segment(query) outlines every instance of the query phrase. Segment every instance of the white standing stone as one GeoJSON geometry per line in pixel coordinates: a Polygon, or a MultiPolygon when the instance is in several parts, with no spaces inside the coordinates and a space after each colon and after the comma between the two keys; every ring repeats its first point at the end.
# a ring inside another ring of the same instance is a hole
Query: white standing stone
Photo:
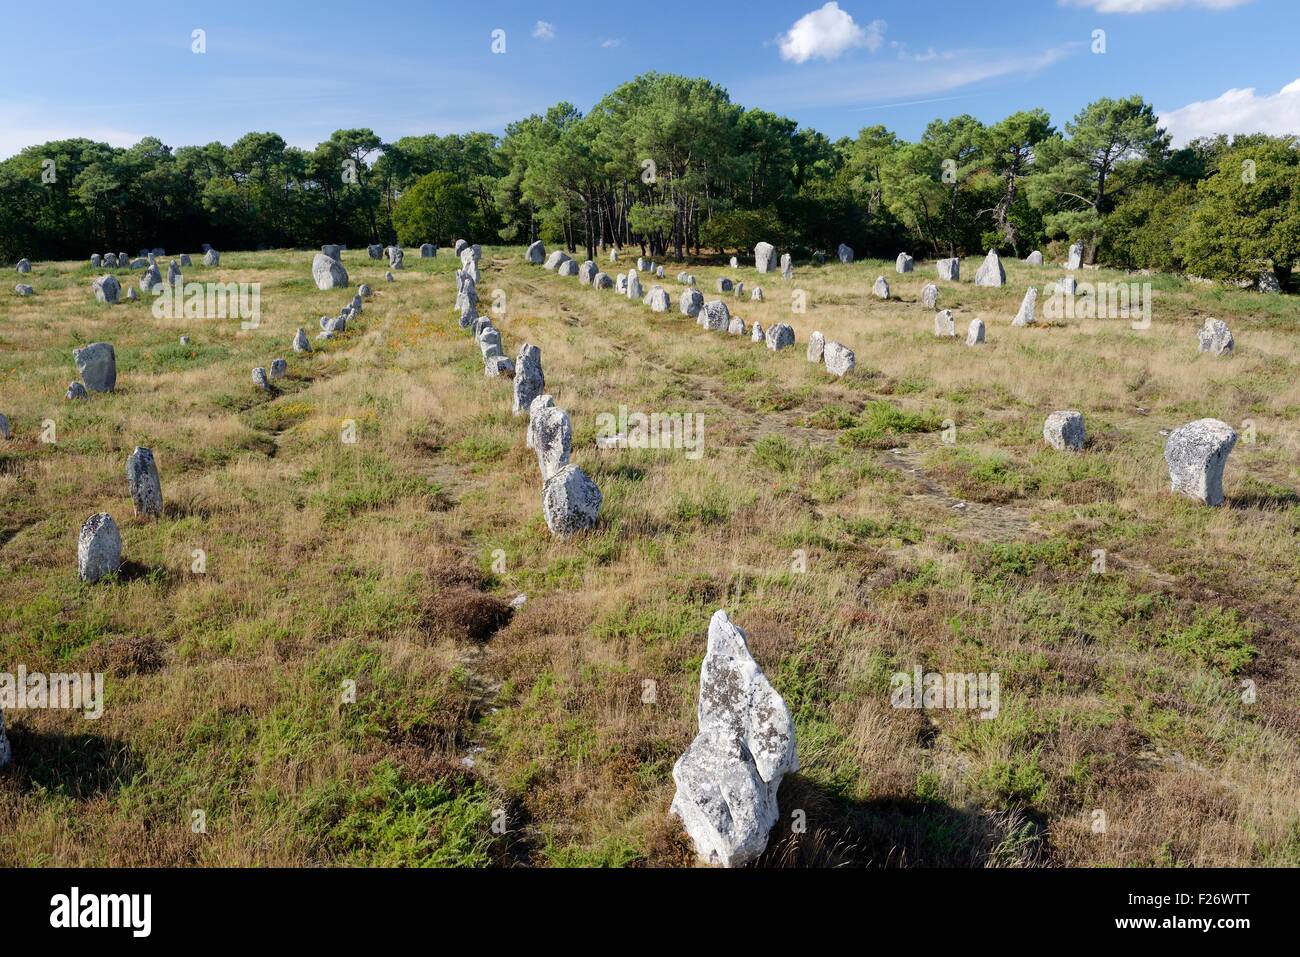
{"type": "Polygon", "coordinates": [[[579,265],[575,260],[567,259],[564,262],[560,263],[556,270],[557,275],[565,277],[573,277],[578,275],[579,271],[579,265]]]}
{"type": "Polygon", "coordinates": [[[525,443],[527,449],[537,449],[536,429],[537,417],[544,409],[554,408],[555,404],[552,395],[544,394],[534,398],[528,408],[529,422],[525,431],[525,443]]]}
{"type": "Polygon", "coordinates": [[[136,515],[156,517],[161,517],[163,510],[163,500],[159,475],[152,451],[146,447],[136,447],[127,459],[126,466],[126,474],[129,494],[133,502],[136,515]]]}
{"type": "Polygon", "coordinates": [[[27,297],[34,294],[34,288],[29,284],[19,283],[15,285],[15,294],[21,297],[27,297]]]}
{"type": "Polygon", "coordinates": [[[1017,313],[1012,322],[1012,326],[1021,327],[1032,325],[1036,323],[1038,289],[1032,285],[1027,290],[1017,313]]]}
{"type": "Polygon", "coordinates": [[[206,251],[202,261],[204,266],[211,267],[219,266],[220,262],[220,253],[214,249],[210,249],[206,251]]]}
{"type": "Polygon", "coordinates": [[[968,326],[968,333],[966,339],[966,346],[975,346],[985,343],[985,324],[981,318],[975,317],[970,322],[968,326]]]}
{"type": "Polygon", "coordinates": [[[888,282],[884,276],[878,276],[874,283],[872,291],[874,296],[879,299],[884,300],[889,299],[890,293],[890,288],[888,282]]]}
{"type": "Polygon", "coordinates": [[[1226,462],[1238,439],[1237,433],[1227,424],[1217,419],[1207,418],[1189,423],[1173,431],[1166,442],[1164,456],[1169,470],[1172,492],[1183,494],[1213,506],[1221,505],[1224,501],[1222,482],[1226,462]]]}
{"type": "Polygon", "coordinates": [[[727,305],[722,300],[713,300],[704,304],[703,308],[699,314],[698,321],[701,326],[710,331],[727,331],[730,324],[730,315],[727,305]]]}
{"type": "Polygon", "coordinates": [[[794,272],[793,261],[789,252],[781,255],[781,268],[782,278],[786,280],[793,280],[794,272]]]}
{"type": "Polygon", "coordinates": [[[660,286],[656,285],[652,287],[647,295],[647,302],[652,312],[660,313],[664,313],[669,311],[671,304],[669,294],[660,286]]]}
{"type": "Polygon", "coordinates": [[[551,271],[556,271],[563,262],[571,260],[570,258],[563,250],[553,250],[544,262],[544,268],[551,271]]]}
{"type": "Polygon", "coordinates": [[[851,264],[855,258],[854,250],[846,244],[841,243],[837,249],[837,257],[842,264],[851,264]]]}
{"type": "Polygon", "coordinates": [[[809,338],[807,350],[807,361],[811,362],[820,363],[823,359],[826,342],[824,335],[819,331],[814,331],[809,338]]]}
{"type": "Polygon", "coordinates": [[[934,334],[938,337],[950,338],[956,336],[955,321],[953,310],[943,310],[936,313],[934,320],[934,334]]]}
{"type": "Polygon", "coordinates": [[[897,258],[896,263],[896,272],[900,274],[913,273],[914,263],[913,257],[905,253],[900,253],[897,258]]]}
{"type": "Polygon", "coordinates": [[[940,279],[947,281],[960,281],[960,259],[956,257],[938,260],[936,264],[937,272],[940,279]]]}
{"type": "Polygon", "coordinates": [[[1071,271],[1075,271],[1080,269],[1082,265],[1084,246],[1083,242],[1079,241],[1072,244],[1069,248],[1066,268],[1071,271]]]}
{"type": "Polygon", "coordinates": [[[346,270],[339,261],[323,253],[316,253],[313,259],[312,266],[312,277],[318,289],[326,290],[346,287],[349,283],[349,278],[346,270]]]}
{"type": "Polygon", "coordinates": [[[569,416],[565,411],[554,406],[542,408],[532,415],[530,406],[530,430],[532,437],[543,484],[568,465],[572,446],[572,428],[569,416]]]}
{"type": "Polygon", "coordinates": [[[1053,412],[1046,418],[1043,430],[1043,436],[1046,443],[1054,449],[1062,451],[1078,451],[1083,449],[1086,438],[1084,419],[1082,412],[1071,410],[1053,412]]]}
{"type": "Polygon", "coordinates": [[[308,353],[312,351],[312,347],[310,342],[303,329],[299,327],[296,332],[292,342],[292,348],[295,353],[308,353]]]}
{"type": "Polygon", "coordinates": [[[524,257],[526,262],[535,265],[540,265],[544,263],[546,258],[546,254],[544,245],[540,240],[534,242],[528,246],[524,257]]]}
{"type": "Polygon", "coordinates": [[[603,497],[596,485],[578,465],[570,464],[565,466],[543,483],[542,502],[544,518],[552,534],[563,539],[596,526],[603,497]]]}
{"type": "Polygon", "coordinates": [[[990,250],[985,259],[978,269],[975,278],[975,285],[985,287],[1000,287],[1005,284],[1006,276],[1000,258],[995,250],[990,250]]]}
{"type": "Polygon", "coordinates": [[[855,355],[853,351],[840,343],[833,341],[827,341],[824,348],[824,363],[827,370],[839,378],[854,370],[856,364],[855,355]]]}
{"type": "Polygon", "coordinates": [[[920,299],[922,304],[926,307],[932,309],[937,308],[939,293],[938,287],[933,283],[928,283],[921,289],[920,299]]]}
{"type": "Polygon", "coordinates": [[[765,342],[765,332],[760,323],[754,322],[751,328],[751,340],[754,342],[765,342]]]}
{"type": "Polygon", "coordinates": [[[750,299],[755,302],[764,302],[764,292],[762,287],[754,287],[751,292],[750,299]]]}
{"type": "Polygon", "coordinates": [[[1077,282],[1076,278],[1071,276],[1060,278],[1056,284],[1057,291],[1063,295],[1074,296],[1077,292],[1077,282]]]}
{"type": "Polygon", "coordinates": [[[95,279],[92,283],[92,289],[97,301],[109,304],[116,304],[119,299],[121,287],[115,276],[105,275],[95,279]]]}
{"type": "Polygon", "coordinates": [[[101,512],[90,516],[83,524],[78,535],[78,570],[81,581],[93,583],[118,571],[121,566],[122,543],[117,525],[109,514],[101,512]]]}
{"type": "Polygon", "coordinates": [[[578,267],[577,274],[580,284],[585,285],[591,285],[593,280],[598,273],[598,267],[594,261],[588,260],[583,263],[578,267]]]}
{"type": "Polygon", "coordinates": [[[30,261],[25,258],[18,260],[16,268],[19,274],[26,274],[30,273],[31,269],[30,261]]]}
{"type": "Polygon", "coordinates": [[[682,315],[694,318],[698,317],[704,305],[704,299],[702,293],[696,288],[687,288],[683,293],[679,301],[679,308],[682,315]]]}
{"type": "Polygon", "coordinates": [[[1225,322],[1215,319],[1207,319],[1198,334],[1199,346],[1199,352],[1212,354],[1218,356],[1232,355],[1235,347],[1234,337],[1225,322]]]}
{"type": "Polygon", "coordinates": [[[421,258],[436,258],[437,252],[437,245],[426,243],[420,246],[419,250],[421,258]]]}
{"type": "Polygon", "coordinates": [[[775,253],[775,248],[772,244],[765,242],[759,242],[755,247],[754,252],[755,264],[756,268],[759,273],[767,273],[771,271],[773,260],[775,253]]]}
{"type": "Polygon", "coordinates": [[[525,342],[518,350],[515,362],[514,393],[512,411],[514,415],[527,414],[533,399],[545,392],[545,378],[543,373],[540,347],[525,342]]]}
{"type": "Polygon", "coordinates": [[[1034,250],[1025,260],[1025,264],[1033,266],[1042,266],[1044,263],[1044,259],[1043,255],[1040,251],[1034,250]]]}
{"type": "Polygon", "coordinates": [[[769,350],[776,351],[795,345],[795,334],[793,328],[785,323],[778,323],[770,326],[765,335],[766,345],[769,350]]]}
{"type": "Polygon", "coordinates": [[[728,867],[744,866],[758,858],[767,846],[769,832],[779,817],[777,794],[784,775],[799,770],[793,720],[781,696],[775,691],[750,653],[745,633],[733,624],[725,611],[719,610],[710,621],[706,654],[702,664],[697,714],[699,733],[674,766],[672,774],[677,789],[669,812],[679,818],[703,863],[728,867]]]}

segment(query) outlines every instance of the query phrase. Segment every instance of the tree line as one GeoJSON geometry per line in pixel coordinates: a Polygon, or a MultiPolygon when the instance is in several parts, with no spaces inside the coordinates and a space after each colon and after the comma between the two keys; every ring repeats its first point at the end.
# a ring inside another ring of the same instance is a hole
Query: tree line
{"type": "Polygon", "coordinates": [[[968,115],[933,121],[913,143],[878,125],[836,141],[785,116],[733,104],[724,88],[704,79],[649,73],[622,84],[585,114],[566,102],[508,125],[503,137],[485,133],[411,136],[386,143],[370,129],[339,130],[311,151],[289,146],[277,133],[249,133],[233,143],[172,148],[151,137],[126,149],[77,138],[33,146],[0,163],[0,259],[79,259],[97,251],[154,247],[190,249],[205,241],[221,249],[308,247],[328,243],[448,243],[458,237],[520,244],[537,239],[594,257],[601,246],[639,247],[648,255],[684,257],[747,250],[762,239],[805,256],[847,243],[860,254],[891,258],[904,250],[923,257],[977,254],[993,248],[1014,256],[1082,239],[1088,260],[1122,268],[1180,271],[1228,281],[1252,281],[1271,268],[1287,288],[1300,252],[1300,138],[1259,135],[1204,138],[1175,150],[1151,106],[1138,97],[1096,100],[1058,128],[1045,110],[1021,111],[990,125],[968,115]]]}

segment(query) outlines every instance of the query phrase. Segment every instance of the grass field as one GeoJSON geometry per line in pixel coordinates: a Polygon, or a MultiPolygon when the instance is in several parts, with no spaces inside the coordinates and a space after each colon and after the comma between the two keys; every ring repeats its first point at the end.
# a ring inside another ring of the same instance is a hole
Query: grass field
{"type": "MultiPolygon", "coordinates": [[[[695,735],[695,696],[709,615],[728,608],[795,717],[801,768],[780,787],[781,818],[760,865],[1300,865],[1300,362],[1300,307],[1294,298],[1220,290],[1154,276],[1154,325],[1138,332],[1121,319],[1010,327],[1024,290],[1064,274],[1010,262],[1005,289],[976,289],[969,258],[960,284],[940,283],[940,306],[957,311],[958,340],[938,340],[919,295],[933,262],[904,277],[883,261],[799,267],[795,280],[691,263],[707,300],[721,274],[764,286],[767,301],[731,303],[747,323],[790,322],[799,342],[785,352],[703,329],[677,311],[676,263],[668,263],[669,314],[524,264],[519,248],[484,248],[481,309],[502,289],[504,351],[540,345],[549,391],[574,421],[574,457],[605,493],[599,528],[565,543],[546,533],[537,468],[506,380],[485,379],[478,349],[453,315],[455,257],[409,254],[395,284],[360,250],[343,253],[350,276],[378,293],[344,335],[301,357],[289,350],[294,331],[343,306],[351,294],[314,288],[308,252],[229,253],[187,280],[261,282],[262,321],[154,319],[148,303],[96,304],[86,264],[34,263],[31,298],[0,295],[0,405],[16,435],[0,445],[0,670],[106,672],[103,719],[50,710],[6,713],[15,762],[0,774],[0,865],[689,865],[691,845],[668,816],[672,764],[695,735]],[[1202,417],[1223,418],[1243,435],[1227,466],[1223,509],[1169,495],[1161,432],[1202,417]],[[922,669],[1000,674],[1000,715],[892,709],[890,675],[922,669]],[[596,449],[597,414],[632,410],[704,413],[704,452],[596,449]],[[101,509],[120,525],[127,564],[116,579],[86,586],[76,578],[77,529],[101,509]],[[117,392],[65,403],[74,347],[99,340],[116,346],[117,392]],[[123,464],[136,444],[154,449],[167,505],[161,521],[132,517],[123,464]],[[1057,408],[1084,412],[1090,443],[1074,456],[1044,448],[1041,423],[1057,408]],[[803,355],[814,329],[856,350],[858,371],[837,381],[803,355]],[[1197,355],[1196,331],[1208,316],[1227,320],[1237,339],[1233,358],[1197,355]],[[270,396],[251,386],[250,369],[285,356],[289,375],[270,396]],[[971,316],[985,317],[989,342],[977,350],[962,343],[971,316]],[[881,273],[894,289],[888,303],[870,296],[881,273]],[[807,291],[808,311],[791,313],[794,288],[807,291]],[[191,572],[194,549],[206,553],[206,573],[191,572]]],[[[1149,281],[1102,270],[1079,279],[1149,281]]]]}

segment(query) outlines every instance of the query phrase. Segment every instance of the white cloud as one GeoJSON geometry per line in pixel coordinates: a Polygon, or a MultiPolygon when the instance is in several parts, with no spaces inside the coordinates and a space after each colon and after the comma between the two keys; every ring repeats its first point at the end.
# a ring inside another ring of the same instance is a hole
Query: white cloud
{"type": "Polygon", "coordinates": [[[797,63],[803,63],[812,58],[834,60],[851,48],[864,47],[874,53],[882,44],[886,23],[881,20],[872,21],[865,29],[859,26],[847,12],[843,10],[832,0],[820,8],[804,15],[795,22],[789,30],[777,38],[782,58],[797,63]]]}
{"type": "Polygon", "coordinates": [[[1265,133],[1275,135],[1300,135],[1300,78],[1283,87],[1277,94],[1259,96],[1254,88],[1231,89],[1212,100],[1195,102],[1160,115],[1160,123],[1171,133],[1175,145],[1181,146],[1198,137],[1219,134],[1265,133]]]}
{"type": "Polygon", "coordinates": [[[29,146],[62,139],[83,138],[106,143],[114,147],[130,147],[149,135],[115,127],[104,126],[92,121],[82,124],[65,120],[50,122],[34,110],[0,106],[0,160],[17,154],[29,146]]]}
{"type": "Polygon", "coordinates": [[[1215,10],[1229,9],[1245,5],[1253,0],[1060,0],[1061,5],[1095,8],[1100,13],[1135,14],[1158,12],[1186,7],[1215,10]]]}
{"type": "Polygon", "coordinates": [[[549,22],[540,20],[535,24],[531,35],[535,38],[547,41],[553,40],[556,36],[555,25],[549,22]]]}
{"type": "Polygon", "coordinates": [[[622,43],[622,39],[612,38],[601,41],[601,47],[603,48],[610,49],[619,47],[622,43]]]}

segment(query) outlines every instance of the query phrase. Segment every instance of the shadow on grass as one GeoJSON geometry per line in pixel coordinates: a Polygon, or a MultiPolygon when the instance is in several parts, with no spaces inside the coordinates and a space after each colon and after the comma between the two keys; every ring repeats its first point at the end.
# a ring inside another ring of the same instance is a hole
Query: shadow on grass
{"type": "Polygon", "coordinates": [[[144,767],[126,742],[88,732],[73,734],[36,731],[18,724],[7,729],[13,752],[12,765],[3,773],[17,780],[21,789],[45,791],[79,800],[111,794],[142,771],[144,767]]]}
{"type": "Polygon", "coordinates": [[[755,865],[759,867],[953,867],[1028,866],[1045,864],[1044,832],[1040,824],[1018,813],[999,813],[911,799],[852,801],[832,794],[798,774],[786,777],[779,788],[780,818],[770,834],[768,848],[755,865]],[[806,829],[802,834],[794,832],[795,810],[802,810],[806,829]]]}

